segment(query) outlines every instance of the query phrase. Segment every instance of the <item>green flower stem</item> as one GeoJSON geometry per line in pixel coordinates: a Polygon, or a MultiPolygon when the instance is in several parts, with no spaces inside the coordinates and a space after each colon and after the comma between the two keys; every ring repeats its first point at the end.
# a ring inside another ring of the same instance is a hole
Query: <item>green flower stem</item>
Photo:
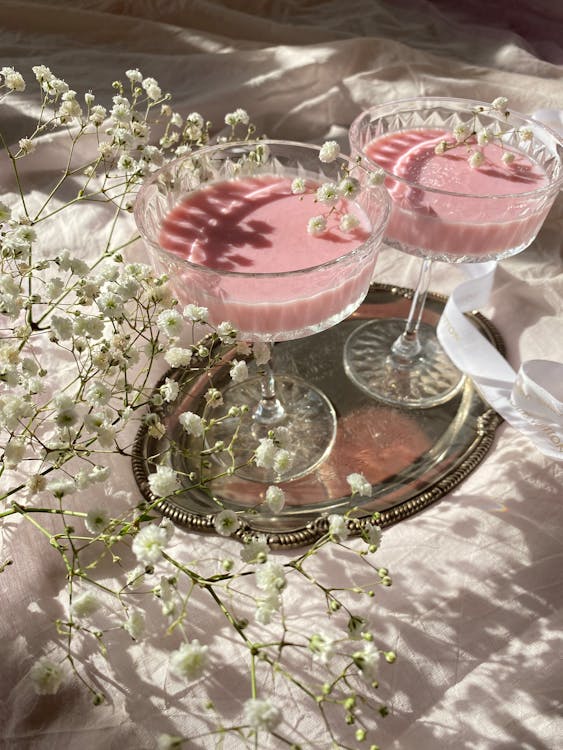
{"type": "Polygon", "coordinates": [[[163,551],[161,556],[189,577],[192,582],[209,593],[230,624],[240,636],[247,646],[254,646],[248,637],[247,637],[241,624],[234,616],[217,593],[213,584],[209,579],[204,578],[194,571],[188,568],[178,561],[173,558],[163,551]]]}
{"type": "Polygon", "coordinates": [[[71,136],[71,144],[68,153],[67,162],[63,170],[62,176],[59,179],[55,184],[45,199],[43,204],[40,208],[31,223],[35,224],[42,219],[40,219],[42,213],[53,198],[57,192],[68,178],[70,173],[70,166],[76,144],[84,132],[84,126],[81,126],[78,133],[74,136],[71,136]]]}
{"type": "Polygon", "coordinates": [[[9,147],[0,130],[0,141],[6,152],[11,162],[18,189],[18,192],[25,215],[28,216],[28,211],[27,206],[25,201],[25,197],[23,187],[21,183],[19,172],[17,166],[17,162],[9,147]]]}
{"type": "Polygon", "coordinates": [[[18,503],[14,502],[10,508],[0,512],[0,519],[16,514],[24,515],[33,514],[67,515],[73,516],[81,518],[86,518],[87,514],[84,512],[65,509],[42,507],[23,506],[18,503]]]}

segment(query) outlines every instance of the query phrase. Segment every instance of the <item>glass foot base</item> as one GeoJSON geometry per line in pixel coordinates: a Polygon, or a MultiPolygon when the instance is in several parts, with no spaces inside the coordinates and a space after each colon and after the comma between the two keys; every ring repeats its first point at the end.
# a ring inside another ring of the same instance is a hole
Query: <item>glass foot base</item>
{"type": "Polygon", "coordinates": [[[419,329],[421,353],[409,367],[396,367],[390,360],[391,346],[404,331],[405,320],[390,318],[370,321],[357,328],[347,339],[343,354],[345,371],[355,385],[371,396],[387,404],[408,408],[428,408],[444,403],[454,396],[462,386],[465,377],[453,364],[440,346],[433,327],[423,323],[419,329]]]}
{"type": "Polygon", "coordinates": [[[223,405],[212,412],[213,419],[222,419],[207,431],[207,445],[212,446],[219,440],[232,450],[213,454],[212,461],[220,469],[236,468],[236,476],[253,481],[266,483],[285,482],[300,478],[311,472],[328,456],[335,441],[337,420],[333,406],[325,395],[317,388],[298,378],[286,375],[275,376],[276,395],[283,407],[283,415],[271,423],[259,422],[254,415],[261,398],[261,377],[255,377],[229,387],[223,393],[223,405]],[[280,442],[279,448],[287,448],[292,457],[291,465],[279,474],[274,468],[257,467],[252,458],[260,439],[268,437],[272,430],[280,442]],[[248,406],[248,411],[241,416],[227,417],[230,408],[248,406]]]}

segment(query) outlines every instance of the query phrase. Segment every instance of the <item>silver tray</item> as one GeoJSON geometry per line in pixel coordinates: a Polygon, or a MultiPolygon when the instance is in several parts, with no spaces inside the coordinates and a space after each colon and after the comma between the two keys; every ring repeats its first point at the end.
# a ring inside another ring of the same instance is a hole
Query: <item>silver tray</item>
{"type": "MultiPolygon", "coordinates": [[[[275,344],[275,372],[297,374],[322,390],[332,401],[338,417],[337,439],[330,455],[311,475],[282,484],[287,501],[281,513],[275,516],[261,505],[266,485],[232,476],[214,482],[210,494],[200,490],[186,490],[169,499],[158,500],[149,491],[147,475],[156,469],[151,458],[167,447],[167,437],[156,439],[150,436],[145,425],[138,432],[133,451],[133,473],[144,498],[155,505],[156,509],[176,523],[198,532],[214,532],[213,519],[221,506],[239,513],[241,524],[235,535],[242,539],[248,533],[264,533],[271,548],[289,548],[309,544],[327,531],[329,514],[350,512],[350,533],[360,533],[375,511],[380,512],[379,525],[385,527],[410,517],[440,499],[455,487],[481,462],[493,443],[495,430],[503,419],[481,399],[469,379],[455,397],[447,403],[430,409],[408,410],[384,405],[366,395],[349,380],[342,365],[343,344],[353,328],[372,318],[406,318],[413,290],[375,283],[360,307],[351,317],[329,330],[303,339],[275,344]],[[351,498],[345,477],[352,472],[362,472],[374,487],[370,500],[351,498]]],[[[163,377],[175,377],[181,385],[182,410],[199,411],[203,388],[185,387],[180,369],[170,371],[163,377]]],[[[494,327],[482,314],[472,313],[467,316],[500,352],[504,354],[504,343],[494,327]]],[[[448,298],[429,292],[423,319],[435,326],[448,298]]],[[[189,470],[184,458],[171,453],[170,464],[184,471],[189,470]]],[[[214,380],[216,388],[229,379],[227,364],[214,380]]],[[[166,424],[167,414],[164,410],[160,416],[166,424]]]]}

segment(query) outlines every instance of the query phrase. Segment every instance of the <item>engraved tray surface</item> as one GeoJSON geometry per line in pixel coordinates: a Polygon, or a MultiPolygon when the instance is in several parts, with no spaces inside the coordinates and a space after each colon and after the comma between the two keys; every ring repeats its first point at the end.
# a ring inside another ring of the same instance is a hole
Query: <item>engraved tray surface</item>
{"type": "MultiPolygon", "coordinates": [[[[336,441],[328,458],[310,475],[279,485],[284,489],[286,503],[279,515],[273,515],[263,503],[266,484],[245,480],[235,475],[212,481],[210,492],[191,489],[157,502],[156,509],[175,522],[192,530],[214,532],[213,518],[224,506],[240,514],[241,526],[234,535],[241,538],[249,532],[265,534],[271,547],[296,547],[310,543],[327,531],[329,514],[350,512],[351,533],[359,533],[375,511],[380,511],[379,525],[384,527],[409,517],[438,500],[460,483],[483,459],[493,442],[495,430],[502,420],[481,398],[469,379],[455,397],[445,404],[429,409],[400,409],[377,402],[357,388],[345,374],[342,359],[344,342],[354,328],[372,318],[406,318],[413,290],[374,283],[360,308],[349,318],[333,328],[307,338],[275,344],[275,372],[295,374],[320,388],[334,404],[338,420],[336,441]],[[361,471],[373,486],[372,498],[351,498],[346,475],[361,471]]],[[[133,454],[133,470],[138,485],[145,499],[156,502],[148,487],[147,476],[156,469],[152,459],[167,447],[168,438],[152,439],[144,426],[138,431],[133,454]]],[[[200,411],[203,393],[210,383],[203,377],[200,387],[182,388],[182,370],[174,370],[164,376],[177,378],[181,388],[181,410],[200,411]]],[[[493,325],[478,312],[468,316],[484,335],[503,353],[504,345],[493,325]]],[[[436,325],[446,301],[445,296],[429,293],[423,318],[426,323],[436,325]]],[[[193,470],[183,455],[170,451],[169,464],[183,472],[193,470]]],[[[229,380],[228,363],[212,380],[217,388],[229,380]]],[[[168,432],[175,429],[168,418],[168,432]]]]}

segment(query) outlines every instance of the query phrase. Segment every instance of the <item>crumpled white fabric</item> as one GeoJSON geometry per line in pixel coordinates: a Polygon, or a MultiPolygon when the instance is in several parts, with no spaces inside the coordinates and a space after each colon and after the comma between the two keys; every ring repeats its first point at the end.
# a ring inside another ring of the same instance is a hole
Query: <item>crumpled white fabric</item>
{"type": "MultiPolygon", "coordinates": [[[[517,34],[496,22],[484,27],[463,3],[454,9],[423,0],[306,0],[172,0],[166,3],[128,0],[78,0],[72,4],[51,0],[3,0],[0,21],[0,64],[20,69],[32,84],[31,65],[45,63],[80,92],[91,88],[109,102],[111,82],[129,68],[138,68],[174,94],[174,107],[183,114],[198,110],[220,127],[226,111],[247,107],[259,131],[273,137],[318,141],[334,134],[345,146],[347,126],[362,109],[385,100],[423,94],[452,95],[486,100],[506,94],[513,108],[523,112],[561,108],[561,34],[554,33],[561,21],[549,0],[520,2],[533,22],[517,34]]],[[[514,750],[556,750],[562,742],[561,671],[563,494],[561,466],[531,447],[527,438],[504,423],[486,460],[444,499],[421,514],[386,531],[378,561],[393,574],[394,585],[378,594],[368,613],[387,644],[398,652],[398,662],[382,671],[379,691],[390,706],[390,716],[364,715],[365,723],[380,747],[395,750],[514,750]]],[[[121,657],[109,664],[97,653],[80,654],[110,695],[109,706],[96,707],[76,683],[69,682],[58,696],[34,696],[27,675],[31,663],[50,646],[53,620],[64,612],[65,594],[56,552],[39,545],[30,528],[10,523],[0,530],[0,561],[15,560],[0,576],[0,744],[8,750],[109,748],[154,749],[159,732],[177,734],[200,729],[200,698],[207,689],[226,716],[236,716],[247,684],[241,653],[205,600],[198,600],[193,636],[218,647],[224,657],[219,676],[188,691],[172,681],[164,663],[168,644],[153,638],[146,646],[131,646],[124,633],[115,636],[121,657]]],[[[563,291],[563,205],[559,198],[532,248],[499,264],[489,302],[483,310],[506,340],[508,364],[515,370],[530,358],[563,361],[561,322],[563,291]]],[[[50,239],[90,258],[105,220],[105,213],[84,213],[50,239]]],[[[413,287],[420,261],[385,248],[379,258],[376,281],[413,287]]],[[[321,748],[317,716],[301,703],[281,695],[285,721],[315,748],[321,748]]],[[[210,556],[213,550],[238,555],[236,544],[178,531],[173,551],[185,559],[210,556]]],[[[0,109],[3,131],[12,142],[25,135],[34,111],[24,93],[0,109]]],[[[117,509],[139,497],[127,461],[113,460],[112,469],[124,494],[112,500],[117,509]]],[[[460,283],[458,270],[437,263],[432,288],[448,295],[460,283]]],[[[324,573],[335,581],[356,573],[335,554],[324,559],[324,573]]],[[[44,189],[53,164],[37,162],[28,175],[39,194],[44,189]]],[[[314,613],[299,590],[291,606],[305,630],[314,613]]],[[[6,174],[0,174],[1,191],[13,189],[6,174]]],[[[193,747],[215,747],[215,740],[201,739],[193,747]]],[[[264,736],[262,748],[278,746],[264,736]]],[[[101,499],[85,495],[84,504],[101,499]]]]}

